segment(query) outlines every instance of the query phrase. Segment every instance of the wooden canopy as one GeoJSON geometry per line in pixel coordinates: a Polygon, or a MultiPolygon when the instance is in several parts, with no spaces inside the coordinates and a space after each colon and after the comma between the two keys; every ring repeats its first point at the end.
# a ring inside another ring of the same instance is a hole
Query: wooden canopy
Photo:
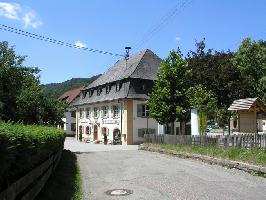
{"type": "Polygon", "coordinates": [[[247,99],[243,99],[235,100],[229,108],[228,110],[231,111],[236,111],[238,115],[237,128],[238,126],[238,132],[243,133],[258,133],[258,118],[259,118],[258,114],[263,115],[266,111],[266,107],[263,103],[259,98],[245,98],[247,99]]]}
{"type": "Polygon", "coordinates": [[[266,112],[266,105],[264,105],[262,101],[257,97],[255,98],[250,98],[235,100],[232,104],[228,109],[230,111],[243,111],[262,112],[266,112]]]}

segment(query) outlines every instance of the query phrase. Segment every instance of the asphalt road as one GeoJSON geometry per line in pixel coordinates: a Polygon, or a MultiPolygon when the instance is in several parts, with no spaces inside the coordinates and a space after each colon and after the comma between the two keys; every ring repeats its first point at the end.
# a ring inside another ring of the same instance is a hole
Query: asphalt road
{"type": "Polygon", "coordinates": [[[266,200],[266,179],[250,175],[250,174],[234,169],[226,169],[219,166],[206,164],[199,161],[175,158],[170,156],[150,152],[138,151],[136,146],[109,146],[78,143],[73,140],[67,140],[65,148],[74,151],[81,149],[77,155],[83,181],[84,199],[94,200],[117,199],[127,199],[138,200],[142,199],[149,200],[158,200],[179,199],[184,200],[197,199],[208,200],[221,199],[223,200],[232,199],[251,200],[249,199],[260,200],[266,200]],[[105,191],[115,189],[127,189],[132,191],[133,193],[127,196],[108,196],[105,191]]]}

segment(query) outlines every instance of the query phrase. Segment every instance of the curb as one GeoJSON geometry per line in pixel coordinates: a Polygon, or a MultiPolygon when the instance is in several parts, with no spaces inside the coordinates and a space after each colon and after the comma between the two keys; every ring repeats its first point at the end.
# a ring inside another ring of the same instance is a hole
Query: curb
{"type": "Polygon", "coordinates": [[[249,164],[237,161],[228,160],[216,158],[208,156],[196,154],[187,153],[181,152],[177,152],[173,150],[168,150],[152,147],[148,147],[143,145],[139,145],[139,150],[142,150],[147,151],[160,153],[170,155],[181,158],[187,158],[192,159],[199,160],[206,163],[220,165],[220,166],[224,166],[230,168],[234,168],[245,171],[246,172],[256,172],[266,174],[266,167],[256,166],[258,165],[249,164]]]}

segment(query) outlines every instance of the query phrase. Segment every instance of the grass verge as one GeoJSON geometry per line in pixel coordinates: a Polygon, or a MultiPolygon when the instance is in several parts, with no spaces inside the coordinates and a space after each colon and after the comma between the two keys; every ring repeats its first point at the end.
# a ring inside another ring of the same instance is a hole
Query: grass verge
{"type": "Polygon", "coordinates": [[[42,190],[36,198],[36,200],[81,200],[82,198],[82,189],[80,172],[78,167],[76,155],[70,151],[66,150],[64,150],[62,154],[61,160],[55,171],[51,176],[42,190]]]}
{"type": "Polygon", "coordinates": [[[231,147],[226,148],[214,146],[198,146],[194,145],[190,146],[184,145],[160,144],[154,144],[146,143],[145,146],[154,147],[169,150],[173,150],[179,152],[190,153],[204,155],[213,157],[218,158],[231,160],[244,162],[246,163],[258,165],[265,167],[266,167],[266,150],[258,149],[249,149],[233,148],[229,148],[231,147]]]}

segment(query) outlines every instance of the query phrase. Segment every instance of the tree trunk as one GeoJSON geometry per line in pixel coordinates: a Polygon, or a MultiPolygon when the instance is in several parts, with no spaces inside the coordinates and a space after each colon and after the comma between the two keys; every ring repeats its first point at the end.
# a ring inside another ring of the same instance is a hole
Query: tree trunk
{"type": "Polygon", "coordinates": [[[181,135],[185,135],[186,134],[185,130],[186,132],[185,128],[186,130],[186,122],[184,121],[180,121],[180,131],[181,135]]]}

